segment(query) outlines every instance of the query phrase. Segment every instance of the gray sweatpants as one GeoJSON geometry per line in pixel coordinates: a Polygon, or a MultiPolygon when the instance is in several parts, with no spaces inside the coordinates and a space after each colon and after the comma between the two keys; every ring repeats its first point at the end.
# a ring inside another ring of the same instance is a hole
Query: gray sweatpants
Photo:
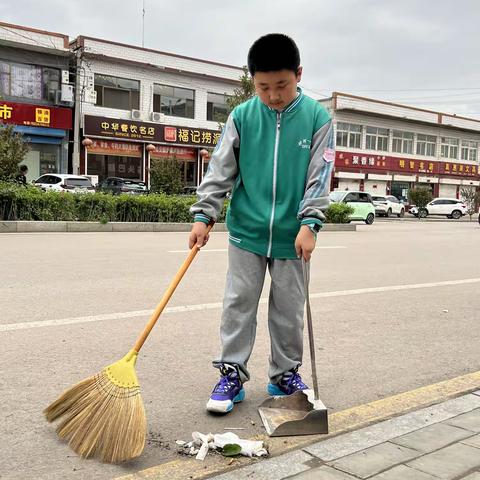
{"type": "Polygon", "coordinates": [[[303,351],[303,318],[305,297],[304,292],[301,259],[272,259],[229,245],[229,261],[220,331],[222,350],[221,357],[212,363],[217,367],[222,363],[234,364],[238,366],[242,383],[250,379],[247,366],[254,344],[256,333],[258,304],[262,290],[267,266],[271,277],[271,284],[268,309],[268,325],[271,343],[271,351],[269,359],[269,375],[271,383],[278,383],[283,373],[301,364],[303,351]]]}

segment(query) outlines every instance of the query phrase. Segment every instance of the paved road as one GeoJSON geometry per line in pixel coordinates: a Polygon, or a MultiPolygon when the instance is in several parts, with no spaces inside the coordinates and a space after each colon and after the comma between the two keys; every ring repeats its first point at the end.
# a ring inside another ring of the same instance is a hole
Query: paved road
{"type": "MultiPolygon", "coordinates": [[[[54,437],[52,427],[44,422],[40,411],[65,388],[120,358],[129,349],[186,253],[186,234],[177,233],[127,233],[59,234],[1,234],[0,297],[1,301],[0,340],[3,361],[0,389],[2,396],[0,440],[0,477],[11,479],[108,479],[176,458],[175,439],[189,439],[192,431],[221,432],[227,427],[242,427],[241,436],[247,437],[263,432],[255,407],[264,399],[269,346],[265,320],[265,305],[260,306],[257,342],[250,364],[252,380],[247,387],[247,400],[226,418],[213,417],[204,413],[204,404],[218,375],[209,362],[218,351],[218,326],[226,266],[226,234],[216,233],[193,265],[172,300],[170,309],[162,318],[143,349],[137,367],[149,420],[149,442],[141,459],[121,467],[81,461],[54,437]]],[[[480,229],[477,223],[380,222],[371,226],[360,225],[357,232],[321,233],[312,265],[312,305],[315,322],[321,398],[333,412],[480,369],[478,295],[480,288],[480,229]]],[[[308,379],[308,359],[303,370],[308,379]]]]}

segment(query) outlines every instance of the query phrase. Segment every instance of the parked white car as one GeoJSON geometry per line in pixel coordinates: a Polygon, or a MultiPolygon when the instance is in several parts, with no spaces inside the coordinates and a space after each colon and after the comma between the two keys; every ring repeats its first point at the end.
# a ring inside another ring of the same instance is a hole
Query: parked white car
{"type": "Polygon", "coordinates": [[[397,215],[397,217],[403,217],[405,213],[405,206],[394,196],[382,196],[372,195],[373,203],[375,207],[375,212],[377,216],[383,216],[390,217],[393,215],[397,215]]]}
{"type": "Polygon", "coordinates": [[[445,216],[448,218],[458,219],[467,214],[467,205],[462,200],[447,198],[435,198],[423,209],[419,211],[416,206],[412,206],[408,212],[421,218],[425,218],[429,215],[436,215],[445,216]]]}
{"type": "Polygon", "coordinates": [[[72,193],[95,193],[95,189],[90,181],[87,177],[68,174],[46,174],[33,181],[33,184],[37,187],[45,191],[69,192],[72,193]]]}

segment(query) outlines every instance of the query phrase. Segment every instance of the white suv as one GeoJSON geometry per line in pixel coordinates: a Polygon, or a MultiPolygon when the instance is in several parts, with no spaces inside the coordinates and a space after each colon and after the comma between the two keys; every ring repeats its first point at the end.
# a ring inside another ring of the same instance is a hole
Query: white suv
{"type": "Polygon", "coordinates": [[[445,216],[448,218],[458,219],[467,214],[467,205],[462,201],[458,199],[446,198],[436,198],[429,203],[425,208],[418,211],[418,207],[414,206],[408,212],[421,218],[425,218],[429,215],[438,215],[445,216]]]}
{"type": "Polygon", "coordinates": [[[403,217],[405,213],[405,208],[403,204],[396,197],[392,196],[380,196],[372,195],[373,203],[375,207],[375,212],[377,216],[383,216],[390,217],[393,215],[397,215],[397,217],[403,217]]]}
{"type": "Polygon", "coordinates": [[[35,186],[45,191],[69,192],[74,193],[95,193],[95,189],[90,181],[87,177],[67,174],[46,174],[43,175],[33,182],[35,186]]]}

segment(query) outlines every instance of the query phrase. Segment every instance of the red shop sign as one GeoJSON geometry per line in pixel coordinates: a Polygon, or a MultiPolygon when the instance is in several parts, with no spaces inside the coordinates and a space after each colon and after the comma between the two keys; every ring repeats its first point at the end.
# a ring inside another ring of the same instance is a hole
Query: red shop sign
{"type": "Polygon", "coordinates": [[[51,128],[65,129],[67,130],[72,128],[72,110],[67,108],[54,107],[42,105],[24,104],[4,101],[0,100],[0,123],[51,128]]]}
{"type": "Polygon", "coordinates": [[[411,159],[381,155],[363,154],[348,152],[337,151],[335,163],[336,168],[344,168],[354,170],[368,171],[369,170],[376,171],[380,170],[399,173],[404,172],[408,173],[435,174],[450,174],[462,176],[469,176],[473,177],[478,176],[479,173],[477,165],[471,165],[448,162],[427,160],[411,159]]]}

